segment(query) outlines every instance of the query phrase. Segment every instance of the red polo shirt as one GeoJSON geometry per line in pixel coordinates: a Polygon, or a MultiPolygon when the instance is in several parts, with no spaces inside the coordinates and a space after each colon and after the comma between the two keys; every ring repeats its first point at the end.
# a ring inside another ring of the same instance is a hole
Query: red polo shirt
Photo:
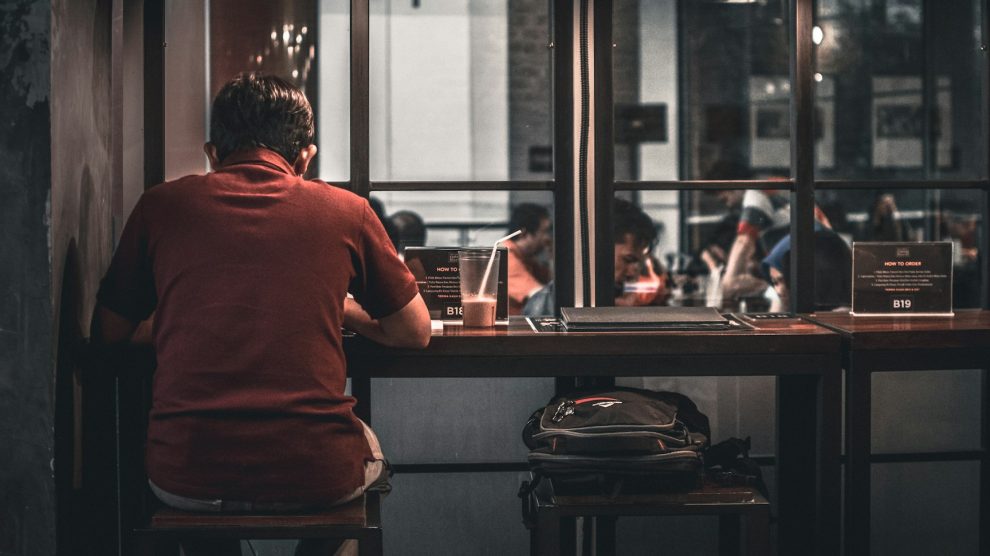
{"type": "Polygon", "coordinates": [[[364,483],[363,463],[371,457],[362,429],[352,410],[355,399],[344,395],[346,365],[341,343],[344,298],[349,291],[375,319],[396,312],[414,298],[418,288],[366,200],[339,188],[297,177],[282,156],[265,149],[255,149],[231,154],[219,170],[204,176],[189,176],[159,185],[144,193],[130,217],[98,295],[100,304],[136,322],[155,312],[153,336],[159,365],[154,376],[146,459],[149,478],[166,491],[189,497],[249,501],[320,503],[336,500],[364,483]]]}

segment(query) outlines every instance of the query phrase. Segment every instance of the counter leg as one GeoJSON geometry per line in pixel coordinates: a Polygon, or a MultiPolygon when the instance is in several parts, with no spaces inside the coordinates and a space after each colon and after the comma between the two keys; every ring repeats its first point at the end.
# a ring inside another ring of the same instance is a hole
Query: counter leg
{"type": "Polygon", "coordinates": [[[854,355],[850,354],[846,372],[846,431],[845,439],[847,459],[845,473],[845,555],[850,556],[868,555],[870,551],[870,511],[871,467],[870,463],[871,441],[871,373],[865,369],[857,369],[854,363],[854,355]]]}
{"type": "Polygon", "coordinates": [[[817,537],[821,554],[839,554],[841,549],[841,517],[842,513],[841,480],[842,471],[841,460],[842,436],[842,369],[838,359],[833,368],[822,375],[821,382],[821,394],[818,411],[819,417],[819,473],[817,486],[820,500],[817,537]]]}
{"type": "Polygon", "coordinates": [[[981,409],[982,457],[980,476],[980,512],[979,516],[980,530],[979,536],[980,554],[990,554],[990,368],[984,368],[981,381],[982,400],[981,409]]]}
{"type": "Polygon", "coordinates": [[[815,538],[818,501],[816,485],[817,451],[819,430],[818,415],[819,395],[822,391],[820,375],[785,375],[777,377],[777,426],[778,538],[778,554],[813,554],[820,546],[815,538]]]}

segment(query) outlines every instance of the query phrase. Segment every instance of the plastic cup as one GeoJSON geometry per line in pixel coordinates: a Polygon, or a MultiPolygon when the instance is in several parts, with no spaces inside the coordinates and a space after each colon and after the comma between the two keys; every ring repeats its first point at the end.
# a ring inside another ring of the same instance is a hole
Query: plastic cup
{"type": "Polygon", "coordinates": [[[491,251],[486,250],[460,250],[458,254],[463,327],[494,327],[497,302],[497,289],[500,259],[500,253],[495,250],[493,259],[491,251]],[[491,258],[491,269],[487,268],[491,258]]]}

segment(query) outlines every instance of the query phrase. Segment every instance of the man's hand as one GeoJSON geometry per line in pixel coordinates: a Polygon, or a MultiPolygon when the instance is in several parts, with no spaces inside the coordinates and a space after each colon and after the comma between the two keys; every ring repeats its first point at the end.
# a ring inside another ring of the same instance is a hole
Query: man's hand
{"type": "Polygon", "coordinates": [[[421,296],[417,294],[405,307],[390,315],[375,320],[353,299],[346,297],[344,307],[344,327],[386,346],[410,348],[425,348],[430,341],[431,331],[429,312],[421,296]]]}

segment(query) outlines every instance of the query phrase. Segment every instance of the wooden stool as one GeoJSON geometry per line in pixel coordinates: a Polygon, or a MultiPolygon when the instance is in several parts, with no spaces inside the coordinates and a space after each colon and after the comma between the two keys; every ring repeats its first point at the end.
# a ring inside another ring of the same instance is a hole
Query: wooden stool
{"type": "Polygon", "coordinates": [[[213,513],[198,513],[169,509],[161,509],[153,513],[148,524],[132,530],[139,555],[148,556],[165,553],[165,549],[177,554],[178,541],[192,538],[209,539],[297,539],[310,538],[330,540],[357,539],[361,556],[381,556],[383,552],[380,512],[380,492],[370,491],[363,496],[344,505],[313,513],[266,514],[244,513],[233,514],[213,513]]]}
{"type": "Polygon", "coordinates": [[[769,503],[759,492],[749,487],[734,486],[724,487],[708,483],[695,490],[657,494],[620,495],[613,498],[599,495],[560,495],[554,493],[551,481],[544,479],[530,495],[529,506],[535,525],[531,530],[531,555],[552,556],[576,553],[576,517],[596,517],[595,552],[597,556],[615,555],[615,521],[620,516],[705,515],[719,515],[719,553],[723,555],[738,555],[743,547],[745,556],[770,555],[769,503]]]}

